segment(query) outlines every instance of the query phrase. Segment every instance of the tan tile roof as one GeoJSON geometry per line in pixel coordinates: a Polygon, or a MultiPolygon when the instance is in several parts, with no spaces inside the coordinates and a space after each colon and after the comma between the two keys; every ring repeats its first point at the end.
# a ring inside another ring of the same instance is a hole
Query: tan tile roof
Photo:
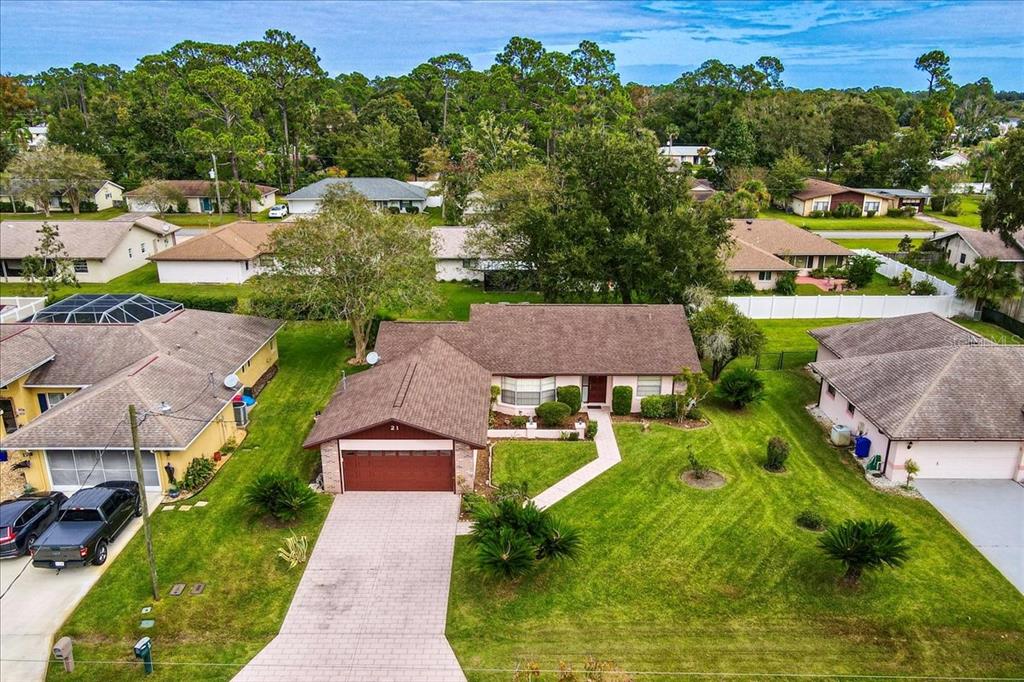
{"type": "Polygon", "coordinates": [[[244,221],[237,221],[220,227],[152,255],[148,259],[158,261],[244,261],[252,259],[269,252],[269,242],[271,234],[281,223],[264,223],[244,221]]]}
{"type": "Polygon", "coordinates": [[[161,236],[170,234],[178,230],[177,226],[141,214],[128,214],[109,221],[52,219],[44,221],[0,221],[0,258],[21,259],[33,254],[40,239],[39,230],[45,222],[57,227],[59,237],[71,259],[104,259],[120,245],[133,226],[141,228],[161,236]]]}
{"type": "Polygon", "coordinates": [[[873,355],[812,363],[811,367],[853,403],[858,411],[891,438],[901,440],[1024,440],[1024,346],[989,345],[935,348],[873,355]]]}
{"type": "Polygon", "coordinates": [[[731,272],[772,271],[798,271],[798,268],[760,248],[741,240],[735,240],[729,249],[726,267],[731,272]]]}
{"type": "Polygon", "coordinates": [[[402,356],[434,336],[439,336],[494,374],[546,375],[563,374],[675,374],[685,367],[698,371],[700,366],[683,307],[678,305],[479,304],[473,304],[468,323],[432,323],[382,322],[375,347],[385,361],[402,356]]]}
{"type": "Polygon", "coordinates": [[[732,222],[731,235],[734,240],[741,241],[777,256],[799,256],[803,255],[824,256],[854,256],[852,251],[833,242],[783,220],[767,219],[734,219],[732,222]]]}
{"type": "Polygon", "coordinates": [[[957,229],[934,238],[934,241],[940,241],[958,236],[970,246],[980,257],[989,258],[995,258],[1000,261],[1015,262],[1024,262],[1024,229],[1015,233],[1011,245],[1004,242],[998,233],[972,229],[957,229]]]}
{"type": "MultiPolygon", "coordinates": [[[[210,192],[215,192],[212,181],[206,180],[162,180],[158,182],[174,187],[186,197],[209,197],[213,196],[210,192]]],[[[264,196],[279,190],[275,187],[259,184],[255,184],[254,187],[264,196]]],[[[124,193],[124,196],[131,198],[138,196],[141,187],[124,193]]]]}
{"type": "MultiPolygon", "coordinates": [[[[236,392],[223,387],[224,377],[236,371],[278,331],[281,322],[264,318],[187,309],[131,325],[1,325],[0,338],[26,328],[44,337],[55,353],[55,359],[32,372],[27,382],[31,385],[66,386],[88,386],[3,440],[8,449],[75,448],[131,447],[127,428],[114,429],[124,418],[127,405],[134,402],[140,410],[152,410],[165,401],[176,411],[173,416],[156,413],[147,417],[140,428],[143,447],[154,449],[178,449],[185,448],[236,392]]],[[[6,353],[6,341],[0,351],[6,353]]]]}
{"type": "Polygon", "coordinates": [[[326,441],[341,438],[380,424],[395,421],[448,438],[478,447],[486,447],[491,373],[438,337],[434,337],[397,359],[383,361],[378,365],[351,377],[338,387],[330,402],[318,419],[304,446],[311,447],[326,441]]]}
{"type": "Polygon", "coordinates": [[[991,342],[977,334],[932,312],[917,314],[872,320],[809,330],[809,334],[832,353],[841,358],[942,347],[969,345],[987,345],[991,342]]]}
{"type": "Polygon", "coordinates": [[[18,379],[54,357],[55,351],[41,334],[30,328],[22,326],[9,328],[5,324],[0,330],[0,345],[2,349],[0,356],[0,387],[9,385],[18,379]]]}

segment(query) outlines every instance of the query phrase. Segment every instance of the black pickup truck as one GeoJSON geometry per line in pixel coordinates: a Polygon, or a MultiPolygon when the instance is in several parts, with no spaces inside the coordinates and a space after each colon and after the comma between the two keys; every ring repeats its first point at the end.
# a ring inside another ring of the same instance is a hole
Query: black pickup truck
{"type": "Polygon", "coordinates": [[[91,488],[80,490],[72,495],[62,506],[57,521],[30,547],[33,567],[59,569],[74,566],[83,566],[89,563],[100,565],[106,561],[108,553],[108,544],[126,527],[133,516],[142,516],[139,485],[133,481],[108,481],[91,488]]]}

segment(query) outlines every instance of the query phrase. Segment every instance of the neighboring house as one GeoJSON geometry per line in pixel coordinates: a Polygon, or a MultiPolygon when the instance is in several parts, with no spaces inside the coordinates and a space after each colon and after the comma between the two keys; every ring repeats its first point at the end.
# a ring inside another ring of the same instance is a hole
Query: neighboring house
{"type": "Polygon", "coordinates": [[[1024,480],[1024,346],[999,346],[931,313],[811,330],[821,343],[818,360],[809,366],[822,379],[818,406],[822,414],[834,424],[842,424],[870,441],[869,455],[877,456],[881,472],[892,481],[906,482],[906,462],[911,459],[919,466],[918,478],[1024,480]]]}
{"type": "Polygon", "coordinates": [[[677,170],[685,165],[692,166],[714,166],[714,161],[717,151],[705,145],[666,145],[658,148],[659,155],[667,157],[670,161],[670,169],[677,170]]]}
{"type": "Polygon", "coordinates": [[[692,180],[689,191],[692,198],[697,202],[702,203],[716,194],[717,192],[709,181],[700,178],[692,180]]]}
{"type": "Polygon", "coordinates": [[[773,289],[780,273],[792,271],[799,275],[808,275],[812,270],[843,266],[848,258],[855,253],[833,242],[781,220],[763,219],[733,219],[731,233],[733,244],[727,259],[727,268],[735,278],[745,277],[750,279],[758,289],[773,289]]]}
{"type": "MultiPolygon", "coordinates": [[[[104,180],[93,187],[89,188],[82,192],[82,201],[94,203],[97,211],[124,205],[124,188],[109,180],[104,180]]],[[[42,207],[37,205],[35,200],[25,194],[24,182],[15,177],[5,181],[0,189],[0,201],[13,204],[16,202],[24,204],[26,211],[43,211],[42,207]]],[[[51,196],[49,202],[50,211],[71,211],[65,190],[55,190],[51,196]]],[[[49,181],[56,187],[60,185],[60,181],[56,180],[49,181]]]]}
{"type": "Polygon", "coordinates": [[[335,186],[346,186],[362,195],[380,209],[394,209],[404,212],[416,213],[421,212],[427,207],[428,190],[423,187],[392,178],[376,178],[354,177],[340,178],[328,177],[302,188],[284,197],[284,201],[288,203],[290,213],[295,214],[316,213],[328,189],[335,186]]]}
{"type": "Polygon", "coordinates": [[[815,178],[806,178],[803,189],[790,194],[790,211],[796,215],[807,216],[816,211],[834,211],[842,204],[853,204],[859,207],[863,215],[885,215],[891,204],[891,197],[879,193],[872,190],[856,189],[815,178]]]}
{"type": "Polygon", "coordinates": [[[931,196],[930,192],[909,190],[910,189],[888,188],[870,188],[857,190],[873,196],[881,196],[888,197],[890,201],[888,209],[912,207],[919,213],[923,211],[931,196]]]}
{"type": "Polygon", "coordinates": [[[1019,274],[1024,275],[1024,229],[1014,234],[1010,244],[1005,243],[998,233],[966,228],[961,228],[939,235],[931,240],[943,248],[948,262],[959,269],[969,267],[979,258],[993,258],[1017,270],[1019,274]]]}
{"type": "Polygon", "coordinates": [[[28,150],[34,150],[46,145],[48,141],[48,124],[44,123],[39,125],[33,125],[28,127],[30,138],[28,142],[28,150]]]}
{"type": "MultiPolygon", "coordinates": [[[[106,296],[72,296],[91,312],[103,307],[112,318],[143,319],[133,324],[26,323],[0,325],[0,346],[5,360],[0,379],[0,407],[4,421],[2,449],[29,452],[26,482],[36,488],[70,491],[107,480],[135,478],[131,436],[126,421],[128,404],[135,404],[140,413],[139,433],[146,489],[168,490],[171,472],[180,481],[193,458],[213,456],[227,441],[244,439],[253,387],[262,387],[272,374],[278,355],[275,337],[281,322],[257,317],[184,309],[179,304],[138,295],[106,296]]],[[[77,301],[67,299],[55,305],[70,308],[77,301]]]]}
{"type": "Polygon", "coordinates": [[[343,380],[306,440],[305,447],[320,448],[325,490],[336,493],[355,490],[473,490],[476,456],[486,456],[488,415],[492,385],[498,394],[492,408],[506,414],[533,415],[538,404],[555,398],[557,386],[580,386],[585,407],[608,408],[614,386],[631,386],[633,393],[632,410],[639,411],[641,397],[675,392],[674,376],[685,367],[698,372],[700,365],[682,305],[604,305],[472,304],[468,322],[382,322],[375,342],[380,364],[343,380]]]}
{"type": "MultiPolygon", "coordinates": [[[[987,195],[991,189],[991,183],[983,182],[964,182],[952,184],[951,194],[974,195],[987,195]]],[[[926,185],[921,188],[921,192],[932,196],[932,192],[930,186],[926,185]]]]}
{"type": "Polygon", "coordinates": [[[970,159],[964,154],[959,152],[955,152],[940,159],[933,159],[928,163],[933,169],[942,170],[965,167],[970,164],[970,159]]]}
{"type": "Polygon", "coordinates": [[[146,264],[147,257],[175,244],[175,233],[179,227],[150,216],[135,214],[125,214],[108,221],[88,220],[6,221],[0,222],[0,277],[6,282],[22,282],[22,259],[33,255],[40,239],[39,231],[45,222],[57,228],[59,238],[68,256],[73,260],[76,277],[80,282],[103,283],[146,264]]]}
{"type": "Polygon", "coordinates": [[[432,227],[432,237],[436,262],[436,271],[435,278],[439,281],[484,281],[484,274],[479,256],[472,254],[467,247],[467,239],[474,229],[470,227],[448,226],[432,227]]]}
{"type": "Polygon", "coordinates": [[[272,261],[269,248],[270,235],[281,224],[237,221],[203,233],[153,255],[149,259],[157,263],[159,282],[164,283],[241,283],[265,270],[272,261]]]}
{"type": "MultiPolygon", "coordinates": [[[[187,205],[186,213],[210,213],[217,212],[216,188],[214,182],[206,180],[163,180],[159,181],[176,189],[185,197],[187,205]]],[[[270,208],[277,203],[276,198],[277,188],[256,184],[255,188],[259,194],[259,198],[250,201],[249,212],[258,213],[270,208]]],[[[160,212],[161,208],[140,198],[141,187],[124,193],[128,210],[140,212],[160,212]]],[[[221,192],[221,210],[226,213],[232,212],[232,202],[222,181],[221,192]]]]}
{"type": "Polygon", "coordinates": [[[430,208],[440,208],[443,204],[443,195],[440,193],[439,180],[415,180],[413,181],[408,181],[408,184],[418,187],[427,191],[427,195],[425,207],[430,208]]]}

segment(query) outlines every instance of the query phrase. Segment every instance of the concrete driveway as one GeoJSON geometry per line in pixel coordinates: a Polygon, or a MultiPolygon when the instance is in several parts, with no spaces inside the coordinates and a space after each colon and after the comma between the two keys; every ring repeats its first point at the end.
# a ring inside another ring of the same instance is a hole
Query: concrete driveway
{"type": "Polygon", "coordinates": [[[461,497],[450,493],[350,492],[336,497],[278,636],[242,669],[235,681],[286,680],[353,682],[465,682],[464,675],[444,635],[454,541],[461,497]]]}
{"type": "MultiPolygon", "coordinates": [[[[57,574],[54,570],[37,569],[30,566],[28,557],[0,561],[0,593],[5,593],[0,600],[0,682],[20,682],[44,679],[53,641],[59,628],[132,537],[142,526],[141,519],[133,519],[110,546],[108,558],[104,565],[70,569],[57,574]]],[[[162,496],[158,493],[150,493],[147,498],[151,515],[162,496]]]]}
{"type": "Polygon", "coordinates": [[[1024,594],[1024,486],[1009,480],[964,480],[916,479],[914,485],[979,551],[1024,594]]]}

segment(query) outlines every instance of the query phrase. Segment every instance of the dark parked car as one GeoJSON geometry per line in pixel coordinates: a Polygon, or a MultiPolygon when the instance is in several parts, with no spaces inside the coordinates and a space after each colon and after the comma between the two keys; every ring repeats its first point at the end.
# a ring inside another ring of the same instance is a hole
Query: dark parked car
{"type": "Polygon", "coordinates": [[[34,492],[23,495],[15,500],[10,500],[0,503],[0,558],[10,558],[24,555],[30,546],[57,518],[61,505],[67,498],[62,492],[34,492]]]}
{"type": "Polygon", "coordinates": [[[132,481],[108,481],[91,488],[80,490],[63,503],[58,520],[29,548],[33,555],[33,567],[62,569],[66,567],[91,563],[98,566],[106,562],[109,545],[134,516],[142,516],[139,484],[132,481]]]}

